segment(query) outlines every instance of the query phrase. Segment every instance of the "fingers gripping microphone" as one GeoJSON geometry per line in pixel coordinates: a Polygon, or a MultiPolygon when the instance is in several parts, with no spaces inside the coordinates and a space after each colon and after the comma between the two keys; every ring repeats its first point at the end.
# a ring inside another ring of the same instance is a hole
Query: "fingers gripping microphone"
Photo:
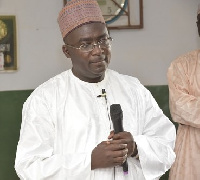
{"type": "MultiPolygon", "coordinates": [[[[110,112],[112,123],[113,121],[114,133],[116,134],[120,132],[123,132],[124,131],[123,126],[123,114],[120,104],[112,104],[110,107],[110,112]]],[[[123,171],[125,175],[128,174],[128,165],[127,160],[122,164],[123,170],[123,171]]]]}

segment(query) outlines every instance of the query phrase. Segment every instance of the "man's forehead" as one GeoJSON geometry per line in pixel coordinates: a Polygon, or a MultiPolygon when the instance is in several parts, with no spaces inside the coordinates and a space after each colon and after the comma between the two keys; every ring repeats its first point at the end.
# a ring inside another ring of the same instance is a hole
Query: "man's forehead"
{"type": "Polygon", "coordinates": [[[108,32],[106,27],[105,24],[99,23],[93,23],[89,24],[86,24],[79,27],[74,30],[68,35],[66,39],[69,41],[77,42],[80,41],[87,40],[91,40],[108,35],[108,32]]]}

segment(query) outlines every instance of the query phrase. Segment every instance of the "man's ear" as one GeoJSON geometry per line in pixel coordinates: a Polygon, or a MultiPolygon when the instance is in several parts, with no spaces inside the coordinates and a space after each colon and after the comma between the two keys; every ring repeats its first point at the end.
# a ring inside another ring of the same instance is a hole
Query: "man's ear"
{"type": "Polygon", "coordinates": [[[67,45],[63,45],[62,48],[63,52],[66,56],[67,58],[71,58],[67,47],[65,46],[67,45]]]}

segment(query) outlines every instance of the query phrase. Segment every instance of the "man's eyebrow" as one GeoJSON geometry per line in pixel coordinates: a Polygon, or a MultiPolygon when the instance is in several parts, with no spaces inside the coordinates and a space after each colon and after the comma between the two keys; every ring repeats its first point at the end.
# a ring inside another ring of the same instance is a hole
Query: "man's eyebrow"
{"type": "MultiPolygon", "coordinates": [[[[79,42],[86,41],[93,41],[94,39],[90,37],[86,38],[80,38],[79,42]]],[[[95,37],[95,41],[97,39],[99,39],[103,37],[108,36],[108,35],[109,34],[105,33],[101,35],[96,38],[95,37]]]]}
{"type": "Polygon", "coordinates": [[[94,39],[92,38],[81,38],[80,37],[79,42],[86,41],[92,41],[94,39]]]}

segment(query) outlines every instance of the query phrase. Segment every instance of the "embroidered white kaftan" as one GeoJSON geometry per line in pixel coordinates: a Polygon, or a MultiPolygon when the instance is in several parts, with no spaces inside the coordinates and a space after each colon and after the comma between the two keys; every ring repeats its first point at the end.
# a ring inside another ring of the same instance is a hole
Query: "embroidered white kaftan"
{"type": "Polygon", "coordinates": [[[174,161],[176,155],[173,151],[176,135],[174,126],[170,121],[163,113],[148,90],[141,85],[137,79],[129,76],[118,74],[117,72],[107,69],[104,80],[98,83],[91,83],[83,82],[73,75],[71,70],[62,73],[51,79],[39,87],[32,93],[23,106],[22,123],[16,157],[15,168],[19,177],[28,180],[83,180],[115,180],[130,180],[157,179],[169,169],[174,161]],[[132,157],[127,158],[129,171],[127,176],[124,176],[121,166],[115,167],[115,173],[113,168],[106,168],[91,170],[91,152],[100,142],[105,141],[113,128],[112,123],[109,119],[109,108],[111,104],[120,104],[123,111],[123,124],[124,130],[130,132],[133,136],[136,142],[139,154],[139,160],[132,157]],[[106,89],[107,99],[107,104],[104,97],[96,97],[101,94],[102,89],[106,89]]]}
{"type": "Polygon", "coordinates": [[[196,50],[188,53],[178,58],[174,61],[171,64],[168,71],[168,75],[170,98],[170,110],[173,120],[179,124],[176,143],[175,150],[177,157],[170,171],[170,180],[200,180],[200,169],[199,171],[200,163],[200,50],[196,50]]]}

